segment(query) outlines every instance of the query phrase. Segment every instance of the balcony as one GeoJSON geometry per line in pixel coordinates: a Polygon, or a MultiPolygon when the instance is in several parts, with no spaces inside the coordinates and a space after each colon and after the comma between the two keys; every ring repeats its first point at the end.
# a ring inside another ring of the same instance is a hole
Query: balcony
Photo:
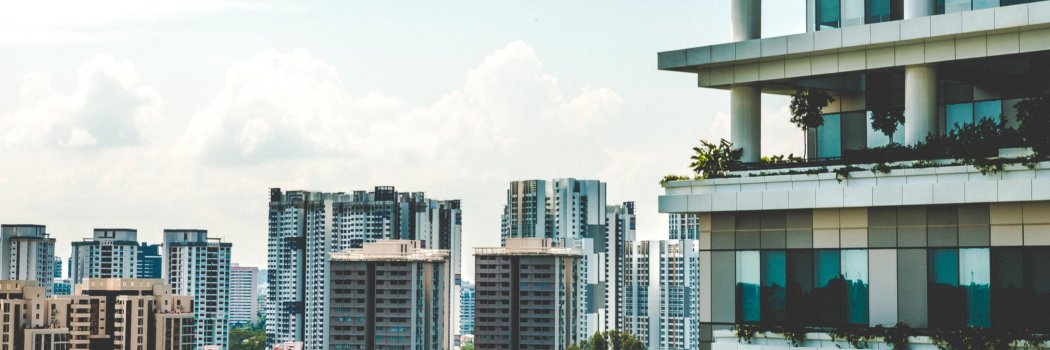
{"type": "MultiPolygon", "coordinates": [[[[760,350],[815,349],[856,349],[861,348],[842,339],[834,339],[829,333],[811,332],[805,333],[805,337],[800,346],[793,346],[792,341],[783,335],[766,332],[758,332],[748,341],[741,339],[732,330],[715,330],[713,334],[712,350],[760,350]]],[[[907,336],[907,350],[938,350],[938,338],[922,335],[922,336],[907,336]]],[[[858,345],[865,345],[865,349],[896,349],[880,337],[873,337],[858,345]]],[[[1011,342],[1009,348],[1014,349],[1032,349],[1037,348],[1025,343],[1025,340],[1018,339],[1011,342]]],[[[1040,342],[1038,348],[1044,348],[1050,346],[1050,342],[1040,342]]]]}

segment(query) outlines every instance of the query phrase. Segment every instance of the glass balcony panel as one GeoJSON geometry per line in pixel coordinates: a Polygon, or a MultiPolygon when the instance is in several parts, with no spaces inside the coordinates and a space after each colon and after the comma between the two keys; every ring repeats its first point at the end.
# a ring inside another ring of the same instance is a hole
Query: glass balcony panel
{"type": "Polygon", "coordinates": [[[971,0],[944,0],[944,13],[951,13],[971,10],[971,0]]]}
{"type": "Polygon", "coordinates": [[[840,0],[818,0],[817,9],[817,30],[839,28],[841,25],[840,19],[841,13],[840,4],[840,0]]]}
{"type": "Polygon", "coordinates": [[[842,15],[841,16],[841,23],[842,27],[860,25],[865,23],[865,0],[841,0],[842,15]]]}
{"type": "Polygon", "coordinates": [[[972,6],[974,10],[980,9],[991,8],[1000,6],[1000,0],[973,0],[972,6]]]}
{"type": "Polygon", "coordinates": [[[817,128],[817,158],[835,158],[841,156],[841,123],[839,114],[828,114],[824,116],[824,122],[822,126],[817,128]]]}

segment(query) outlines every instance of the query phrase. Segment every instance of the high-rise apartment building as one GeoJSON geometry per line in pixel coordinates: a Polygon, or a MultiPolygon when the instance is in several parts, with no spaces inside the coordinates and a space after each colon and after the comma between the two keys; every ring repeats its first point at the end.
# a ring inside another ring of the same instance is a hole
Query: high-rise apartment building
{"type": "Polygon", "coordinates": [[[159,350],[193,350],[195,346],[192,332],[193,318],[192,302],[189,297],[172,295],[169,287],[158,280],[116,279],[85,279],[83,283],[77,286],[75,295],[48,298],[36,281],[0,280],[0,348],[5,349],[59,350],[80,349],[159,350]]]}
{"type": "Polygon", "coordinates": [[[353,248],[330,254],[331,278],[329,291],[327,347],[331,349],[411,349],[428,350],[451,349],[449,336],[451,297],[449,278],[449,254],[447,250],[421,249],[421,241],[397,240],[383,240],[364,244],[362,248],[353,248]]]}
{"type": "MultiPolygon", "coordinates": [[[[360,248],[365,243],[391,239],[420,240],[423,248],[449,250],[451,278],[447,279],[450,291],[457,294],[460,269],[460,241],[462,220],[460,202],[456,200],[441,200],[427,199],[422,192],[402,193],[389,186],[379,186],[373,192],[331,193],[300,191],[282,192],[279,188],[271,189],[270,198],[268,257],[267,342],[271,345],[284,342],[302,341],[307,350],[327,349],[326,284],[328,276],[328,254],[351,248],[360,248]]],[[[456,297],[448,315],[447,324],[454,324],[458,310],[456,297]]],[[[454,335],[451,326],[447,338],[450,346],[454,335]]]]}
{"type": "Polygon", "coordinates": [[[96,228],[93,232],[93,238],[72,242],[71,273],[70,279],[73,284],[79,283],[85,278],[137,278],[138,257],[137,250],[138,245],[137,230],[122,228],[96,228]]]}
{"type": "Polygon", "coordinates": [[[475,248],[476,271],[475,335],[474,342],[477,349],[538,349],[563,350],[588,336],[580,334],[578,290],[585,287],[585,282],[580,279],[581,253],[575,248],[555,247],[549,238],[507,238],[503,248],[475,248]]]}
{"type": "Polygon", "coordinates": [[[459,334],[461,335],[474,334],[475,326],[475,305],[476,295],[474,286],[472,283],[464,281],[461,285],[459,297],[460,299],[460,323],[459,334]]]}
{"type": "Polygon", "coordinates": [[[634,335],[650,349],[663,350],[695,349],[700,346],[699,331],[699,315],[696,305],[699,300],[699,283],[698,246],[696,240],[631,241],[626,247],[625,272],[623,276],[624,294],[622,310],[619,314],[621,331],[634,335]]]}
{"type": "Polygon", "coordinates": [[[53,292],[53,296],[70,295],[73,293],[74,288],[74,284],[68,279],[55,279],[52,284],[53,292]]]}
{"type": "Polygon", "coordinates": [[[700,216],[695,213],[673,213],[668,215],[669,223],[669,239],[674,240],[695,240],[699,238],[700,226],[700,216]]]}
{"type": "Polygon", "coordinates": [[[137,278],[148,279],[158,279],[163,277],[162,273],[163,269],[163,259],[161,255],[161,249],[163,247],[159,244],[150,244],[143,242],[137,247],[137,278]]]}
{"type": "MultiPolygon", "coordinates": [[[[1024,127],[1021,110],[1047,96],[1050,55],[1050,1],[963,0],[806,0],[806,33],[762,38],[761,0],[735,0],[730,2],[733,42],[659,53],[659,69],[695,74],[699,86],[730,91],[730,142],[743,151],[742,163],[729,170],[731,177],[667,182],[659,211],[700,215],[700,338],[711,341],[700,348],[735,349],[737,340],[729,329],[734,324],[805,327],[816,332],[827,328],[892,326],[901,321],[914,329],[957,330],[970,327],[1018,332],[1032,325],[1050,325],[1050,288],[1050,224],[1050,162],[1035,160],[1023,165],[1036,141],[1028,137],[1011,149],[987,142],[968,151],[989,151],[978,159],[1006,164],[995,170],[876,148],[891,142],[912,146],[923,144],[988,119],[1004,119],[1008,128],[1024,127]],[[761,93],[802,96],[823,91],[835,99],[823,108],[822,125],[805,131],[807,158],[783,164],[763,164],[761,93]],[[888,136],[871,125],[875,116],[903,114],[903,124],[888,136]],[[894,167],[879,170],[868,164],[885,156],[894,167]],[[868,160],[852,157],[860,151],[874,156],[868,160]]],[[[804,347],[829,347],[807,340],[804,347]]]]}
{"type": "Polygon", "coordinates": [[[619,330],[623,329],[621,318],[617,315],[622,315],[625,288],[624,277],[626,266],[626,256],[627,246],[636,240],[636,219],[634,211],[634,202],[625,202],[621,205],[608,207],[606,211],[608,215],[606,234],[606,278],[610,284],[605,289],[605,322],[606,328],[619,330]]]}
{"type": "Polygon", "coordinates": [[[259,268],[250,266],[242,266],[235,264],[230,267],[229,319],[230,325],[247,324],[254,324],[257,320],[258,303],[257,302],[257,281],[259,268]]]}
{"type": "Polygon", "coordinates": [[[579,270],[581,281],[585,281],[585,288],[580,289],[578,298],[580,317],[577,321],[579,334],[590,334],[612,328],[608,323],[611,319],[607,314],[607,289],[614,289],[615,276],[608,273],[616,271],[610,265],[608,249],[607,230],[606,183],[595,180],[581,180],[565,178],[552,180],[531,180],[510,182],[502,220],[502,241],[514,237],[537,238],[550,238],[556,246],[579,248],[582,254],[582,261],[579,270]]]}
{"type": "Polygon", "coordinates": [[[58,279],[62,278],[63,268],[63,262],[61,258],[57,256],[54,259],[53,278],[58,279]]]}
{"type": "Polygon", "coordinates": [[[0,225],[0,269],[0,280],[34,280],[44,289],[47,296],[52,296],[52,284],[54,273],[54,253],[55,239],[48,234],[44,225],[6,225],[0,225]]]}
{"type": "Polygon", "coordinates": [[[232,245],[217,238],[209,238],[207,230],[164,229],[164,258],[163,271],[175,294],[193,296],[195,320],[195,335],[198,346],[217,346],[223,349],[227,348],[229,331],[230,277],[230,252],[232,245]]]}

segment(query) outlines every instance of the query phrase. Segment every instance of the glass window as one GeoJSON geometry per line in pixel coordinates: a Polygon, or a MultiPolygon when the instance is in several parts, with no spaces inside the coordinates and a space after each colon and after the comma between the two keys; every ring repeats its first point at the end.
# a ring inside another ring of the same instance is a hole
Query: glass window
{"type": "Polygon", "coordinates": [[[763,323],[769,323],[782,324],[786,319],[787,306],[786,297],[786,256],[785,251],[762,251],[762,257],[761,314],[763,323]]]}
{"type": "MultiPolygon", "coordinates": [[[[876,130],[871,127],[871,121],[872,115],[869,111],[866,116],[866,125],[867,135],[866,139],[867,147],[871,148],[884,146],[890,144],[890,138],[886,136],[883,132],[876,130]]],[[[904,125],[898,125],[896,130],[892,136],[892,143],[903,144],[904,142],[904,125]]]]}
{"type": "Polygon", "coordinates": [[[946,105],[946,133],[950,131],[963,126],[964,125],[973,123],[973,103],[959,103],[957,104],[950,104],[946,105]]]}
{"type": "Polygon", "coordinates": [[[818,0],[817,9],[817,30],[839,28],[840,26],[840,5],[839,0],[818,0]]]}
{"type": "Polygon", "coordinates": [[[864,24],[865,20],[865,0],[841,0],[842,14],[841,25],[842,27],[859,25],[864,24]]]}
{"type": "Polygon", "coordinates": [[[865,14],[866,18],[865,23],[875,23],[884,22],[892,20],[891,11],[891,0],[867,0],[866,5],[865,14]]]}
{"type": "Polygon", "coordinates": [[[870,128],[866,112],[849,112],[841,114],[840,121],[841,139],[841,143],[844,150],[855,150],[864,148],[867,144],[867,129],[870,128]]]}
{"type": "Polygon", "coordinates": [[[817,150],[818,158],[835,158],[841,156],[841,135],[840,114],[828,114],[824,116],[824,121],[823,125],[817,128],[817,137],[818,141],[817,150]]]}
{"type": "Polygon", "coordinates": [[[944,13],[951,13],[971,10],[971,0],[944,0],[944,13]]]}
{"type": "Polygon", "coordinates": [[[868,325],[868,314],[869,306],[868,301],[869,295],[868,280],[868,256],[866,250],[844,250],[841,252],[842,258],[842,275],[846,285],[846,319],[848,323],[868,325]]]}
{"type": "Polygon", "coordinates": [[[992,292],[991,308],[992,312],[992,322],[997,328],[1011,330],[1022,330],[1026,327],[1024,318],[1017,316],[1025,314],[1026,307],[1025,302],[1024,281],[1023,247],[996,247],[991,250],[992,292]]]}
{"type": "Polygon", "coordinates": [[[845,286],[841,273],[841,258],[839,250],[814,250],[814,288],[812,293],[814,321],[813,325],[822,326],[835,326],[840,324],[845,286]]]}
{"type": "Polygon", "coordinates": [[[760,280],[761,274],[760,255],[758,251],[738,251],[736,254],[736,279],[737,283],[736,287],[737,319],[742,322],[759,322],[761,319],[760,306],[760,280]]]}
{"type": "Polygon", "coordinates": [[[966,298],[965,310],[967,311],[966,326],[975,327],[990,327],[990,321],[990,264],[989,249],[985,248],[959,249],[960,263],[960,285],[964,290],[966,298]]]}
{"type": "Polygon", "coordinates": [[[962,314],[963,298],[958,288],[959,278],[959,253],[957,249],[930,249],[928,259],[928,320],[930,328],[960,328],[964,325],[965,320],[962,314]]]}
{"type": "Polygon", "coordinates": [[[1050,247],[1026,247],[1024,254],[1024,269],[1025,273],[1024,280],[1026,295],[1025,307],[1027,311],[1026,324],[1030,326],[1039,325],[1041,331],[1050,330],[1050,247]]]}
{"type": "Polygon", "coordinates": [[[974,10],[980,9],[991,8],[1000,6],[999,0],[973,0],[972,6],[974,10]]]}
{"type": "Polygon", "coordinates": [[[787,253],[787,263],[788,267],[787,274],[787,311],[790,316],[789,321],[796,325],[810,325],[815,324],[812,315],[812,290],[814,286],[814,279],[813,252],[809,250],[789,250],[787,253]]]}
{"type": "Polygon", "coordinates": [[[974,116],[976,121],[986,118],[994,121],[998,121],[1000,116],[1003,114],[1002,107],[1002,100],[989,100],[987,101],[974,102],[974,116]]]}

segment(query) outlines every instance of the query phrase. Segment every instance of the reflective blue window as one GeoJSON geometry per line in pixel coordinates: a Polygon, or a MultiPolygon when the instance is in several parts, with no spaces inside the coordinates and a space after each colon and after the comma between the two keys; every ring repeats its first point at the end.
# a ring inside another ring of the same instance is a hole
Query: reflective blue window
{"type": "MultiPolygon", "coordinates": [[[[866,136],[867,147],[871,148],[884,146],[890,144],[890,138],[886,136],[883,132],[876,130],[871,127],[872,112],[868,112],[866,116],[866,122],[867,138],[866,136]]],[[[892,136],[892,143],[903,144],[904,142],[904,125],[898,125],[897,129],[892,136]]]]}
{"type": "Polygon", "coordinates": [[[866,6],[866,23],[875,23],[884,22],[892,20],[891,13],[891,0],[868,0],[866,6]]]}
{"type": "Polygon", "coordinates": [[[987,101],[974,102],[974,120],[977,121],[983,118],[987,118],[997,122],[1002,114],[1002,100],[989,100],[987,101]]]}
{"type": "Polygon", "coordinates": [[[960,287],[965,291],[966,303],[965,308],[967,312],[966,325],[972,327],[990,327],[990,253],[988,248],[974,248],[972,249],[959,249],[960,263],[960,287]]]}
{"type": "Polygon", "coordinates": [[[760,255],[758,251],[738,251],[736,254],[736,278],[737,320],[744,322],[757,322],[761,321],[761,304],[760,299],[761,272],[760,255]]]}
{"type": "Polygon", "coordinates": [[[817,5],[817,30],[838,28],[841,27],[840,16],[840,5],[839,0],[818,0],[817,5]]]}
{"type": "Polygon", "coordinates": [[[818,158],[833,158],[841,156],[841,122],[839,114],[828,114],[824,116],[824,121],[823,125],[817,128],[817,154],[818,158]]]}
{"type": "Polygon", "coordinates": [[[869,298],[868,257],[866,250],[844,250],[841,252],[842,258],[841,266],[843,278],[846,284],[846,318],[848,323],[868,325],[869,298]]]}
{"type": "Polygon", "coordinates": [[[944,13],[951,13],[971,10],[971,0],[944,0],[944,13]]]}
{"type": "Polygon", "coordinates": [[[841,255],[839,250],[815,250],[814,255],[814,287],[812,292],[814,325],[821,326],[836,326],[840,323],[844,302],[843,297],[845,290],[845,284],[841,274],[841,255]]]}
{"type": "Polygon", "coordinates": [[[1000,6],[1000,0],[973,0],[972,7],[975,10],[980,9],[991,8],[1000,6]]]}
{"type": "Polygon", "coordinates": [[[967,124],[973,123],[973,103],[959,103],[957,104],[949,104],[945,106],[946,112],[946,125],[945,123],[946,132],[959,128],[967,124]]]}
{"type": "Polygon", "coordinates": [[[783,323],[786,319],[787,305],[786,284],[787,280],[786,271],[786,255],[785,251],[762,251],[762,280],[761,291],[762,295],[761,306],[762,321],[768,323],[783,323]]]}
{"type": "Polygon", "coordinates": [[[841,17],[842,27],[860,25],[865,23],[865,0],[841,0],[842,13],[841,17]]]}

